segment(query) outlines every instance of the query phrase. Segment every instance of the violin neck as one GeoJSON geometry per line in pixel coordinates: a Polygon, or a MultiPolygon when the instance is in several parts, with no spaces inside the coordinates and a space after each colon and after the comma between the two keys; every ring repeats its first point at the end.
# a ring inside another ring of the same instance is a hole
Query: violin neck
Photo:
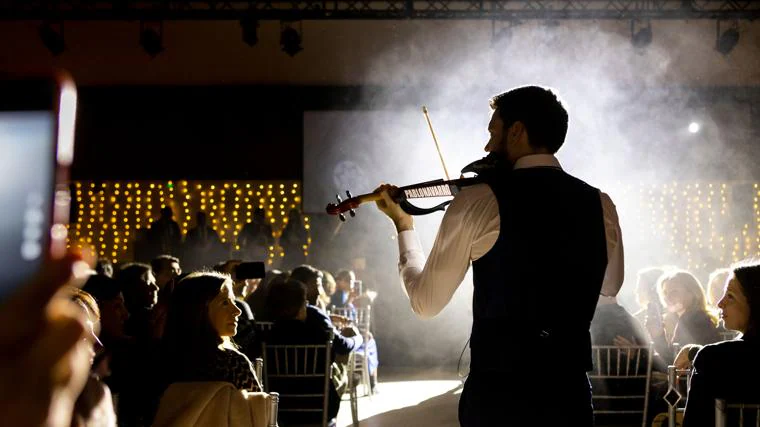
{"type": "MultiPolygon", "coordinates": [[[[462,187],[480,182],[477,178],[462,178],[447,181],[440,179],[410,185],[398,188],[398,193],[394,194],[390,194],[393,199],[398,202],[402,200],[438,197],[451,197],[456,195],[462,187]]],[[[356,196],[352,199],[357,205],[382,200],[381,193],[368,193],[356,196]]]]}

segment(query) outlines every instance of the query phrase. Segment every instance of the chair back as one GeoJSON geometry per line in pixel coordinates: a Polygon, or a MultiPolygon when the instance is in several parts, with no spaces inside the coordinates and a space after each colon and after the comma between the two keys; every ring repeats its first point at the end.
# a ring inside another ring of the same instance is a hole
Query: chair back
{"type": "Polygon", "coordinates": [[[331,349],[333,337],[332,333],[324,344],[314,345],[269,345],[264,342],[263,351],[263,359],[265,382],[268,391],[277,391],[279,395],[279,404],[278,413],[279,417],[286,425],[297,424],[310,424],[319,423],[323,426],[327,426],[328,414],[329,384],[331,380],[331,349]]]}
{"type": "Polygon", "coordinates": [[[667,369],[668,379],[668,390],[665,395],[664,398],[668,406],[668,427],[677,427],[677,420],[682,417],[685,410],[686,399],[685,398],[688,394],[688,385],[692,371],[691,369],[678,369],[673,365],[669,365],[667,369]]]}
{"type": "Polygon", "coordinates": [[[644,346],[621,347],[615,346],[592,346],[593,369],[589,374],[589,378],[592,382],[594,392],[592,396],[595,416],[601,418],[613,418],[618,422],[623,418],[641,417],[642,426],[646,425],[648,413],[649,388],[651,380],[653,353],[652,345],[644,346]]]}
{"type": "Polygon", "coordinates": [[[275,323],[271,321],[256,321],[257,340],[259,343],[263,342],[267,340],[272,329],[275,323]]]}
{"type": "Polygon", "coordinates": [[[279,427],[278,421],[279,401],[279,393],[273,392],[269,394],[270,410],[270,419],[269,423],[267,427],[279,427]]]}
{"type": "Polygon", "coordinates": [[[751,426],[755,427],[760,426],[760,403],[738,403],[728,402],[723,399],[716,399],[715,404],[715,427],[747,427],[751,426]]]}
{"type": "Polygon", "coordinates": [[[364,338],[367,339],[371,326],[371,306],[367,305],[366,307],[356,308],[356,317],[355,322],[357,327],[361,333],[364,338]]]}
{"type": "Polygon", "coordinates": [[[336,315],[345,317],[351,320],[351,321],[355,321],[355,313],[353,307],[333,307],[328,311],[328,315],[336,315]]]}

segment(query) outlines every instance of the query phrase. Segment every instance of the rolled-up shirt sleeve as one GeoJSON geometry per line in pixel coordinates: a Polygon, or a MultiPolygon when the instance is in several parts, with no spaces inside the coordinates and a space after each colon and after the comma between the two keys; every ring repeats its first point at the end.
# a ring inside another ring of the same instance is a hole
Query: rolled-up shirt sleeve
{"type": "Polygon", "coordinates": [[[611,297],[617,295],[623,284],[624,276],[624,255],[622,233],[616,208],[610,197],[605,193],[601,192],[600,195],[602,204],[607,245],[607,252],[608,262],[601,291],[602,295],[611,297]]]}
{"type": "MultiPolygon", "coordinates": [[[[438,314],[448,303],[461,283],[470,265],[473,243],[483,239],[487,227],[498,221],[498,208],[496,199],[488,186],[482,185],[465,188],[453,200],[444,215],[435,242],[426,260],[417,232],[413,230],[403,231],[398,235],[399,251],[399,272],[413,311],[422,318],[429,318],[438,314]]],[[[494,241],[496,236],[487,236],[494,241]]]]}

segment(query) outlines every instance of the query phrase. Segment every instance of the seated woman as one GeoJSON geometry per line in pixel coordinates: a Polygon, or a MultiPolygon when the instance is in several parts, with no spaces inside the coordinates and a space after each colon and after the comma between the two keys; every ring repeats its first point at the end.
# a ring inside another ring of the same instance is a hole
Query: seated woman
{"type": "Polygon", "coordinates": [[[720,341],[720,337],[717,327],[717,320],[708,309],[704,291],[698,280],[691,273],[681,270],[673,270],[662,275],[658,282],[658,291],[663,304],[668,312],[678,316],[678,320],[671,338],[666,336],[662,321],[647,319],[647,328],[657,351],[664,360],[665,364],[672,364],[674,360],[674,343],[683,346],[689,344],[708,344],[720,341]]]}
{"type": "MultiPolygon", "coordinates": [[[[330,333],[334,334],[332,349],[334,354],[330,356],[335,360],[335,355],[345,355],[358,348],[362,343],[361,336],[354,326],[351,330],[351,337],[338,333],[327,316],[309,304],[307,300],[307,288],[302,282],[295,280],[289,280],[273,287],[270,291],[269,300],[272,311],[276,318],[275,323],[269,335],[268,344],[296,345],[301,344],[322,344],[326,342],[330,333]]],[[[330,384],[328,407],[328,419],[334,419],[337,415],[340,404],[340,397],[332,380],[330,384]]]]}
{"type": "Polygon", "coordinates": [[[736,403],[760,403],[760,374],[755,367],[760,358],[760,339],[757,334],[760,329],[760,263],[743,264],[734,268],[724,294],[718,305],[726,328],[740,332],[742,336],[732,341],[727,341],[705,346],[698,352],[694,361],[683,425],[685,427],[714,426],[715,398],[721,398],[736,403]]]}
{"type": "Polygon", "coordinates": [[[231,339],[236,333],[241,310],[235,305],[231,278],[225,274],[210,273],[192,273],[178,283],[172,296],[162,343],[164,367],[166,375],[165,385],[178,382],[216,381],[229,382],[239,389],[251,391],[261,391],[261,386],[249,359],[239,351],[231,339]]]}

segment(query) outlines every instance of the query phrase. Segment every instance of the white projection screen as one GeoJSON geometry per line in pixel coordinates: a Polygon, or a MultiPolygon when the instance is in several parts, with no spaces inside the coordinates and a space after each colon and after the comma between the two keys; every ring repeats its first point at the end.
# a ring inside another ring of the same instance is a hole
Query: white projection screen
{"type": "MultiPolygon", "coordinates": [[[[327,204],[335,201],[336,192],[345,200],[345,191],[349,190],[355,195],[370,192],[383,182],[400,186],[433,179],[446,178],[428,125],[420,108],[395,111],[309,111],[304,113],[304,171],[303,175],[304,195],[303,206],[306,213],[324,213],[327,204]]],[[[488,138],[487,129],[490,113],[487,109],[478,114],[455,112],[435,111],[431,109],[430,118],[439,141],[451,178],[457,178],[462,167],[486,154],[483,150],[488,138]]],[[[420,201],[419,206],[428,206],[434,204],[420,201]]]]}

